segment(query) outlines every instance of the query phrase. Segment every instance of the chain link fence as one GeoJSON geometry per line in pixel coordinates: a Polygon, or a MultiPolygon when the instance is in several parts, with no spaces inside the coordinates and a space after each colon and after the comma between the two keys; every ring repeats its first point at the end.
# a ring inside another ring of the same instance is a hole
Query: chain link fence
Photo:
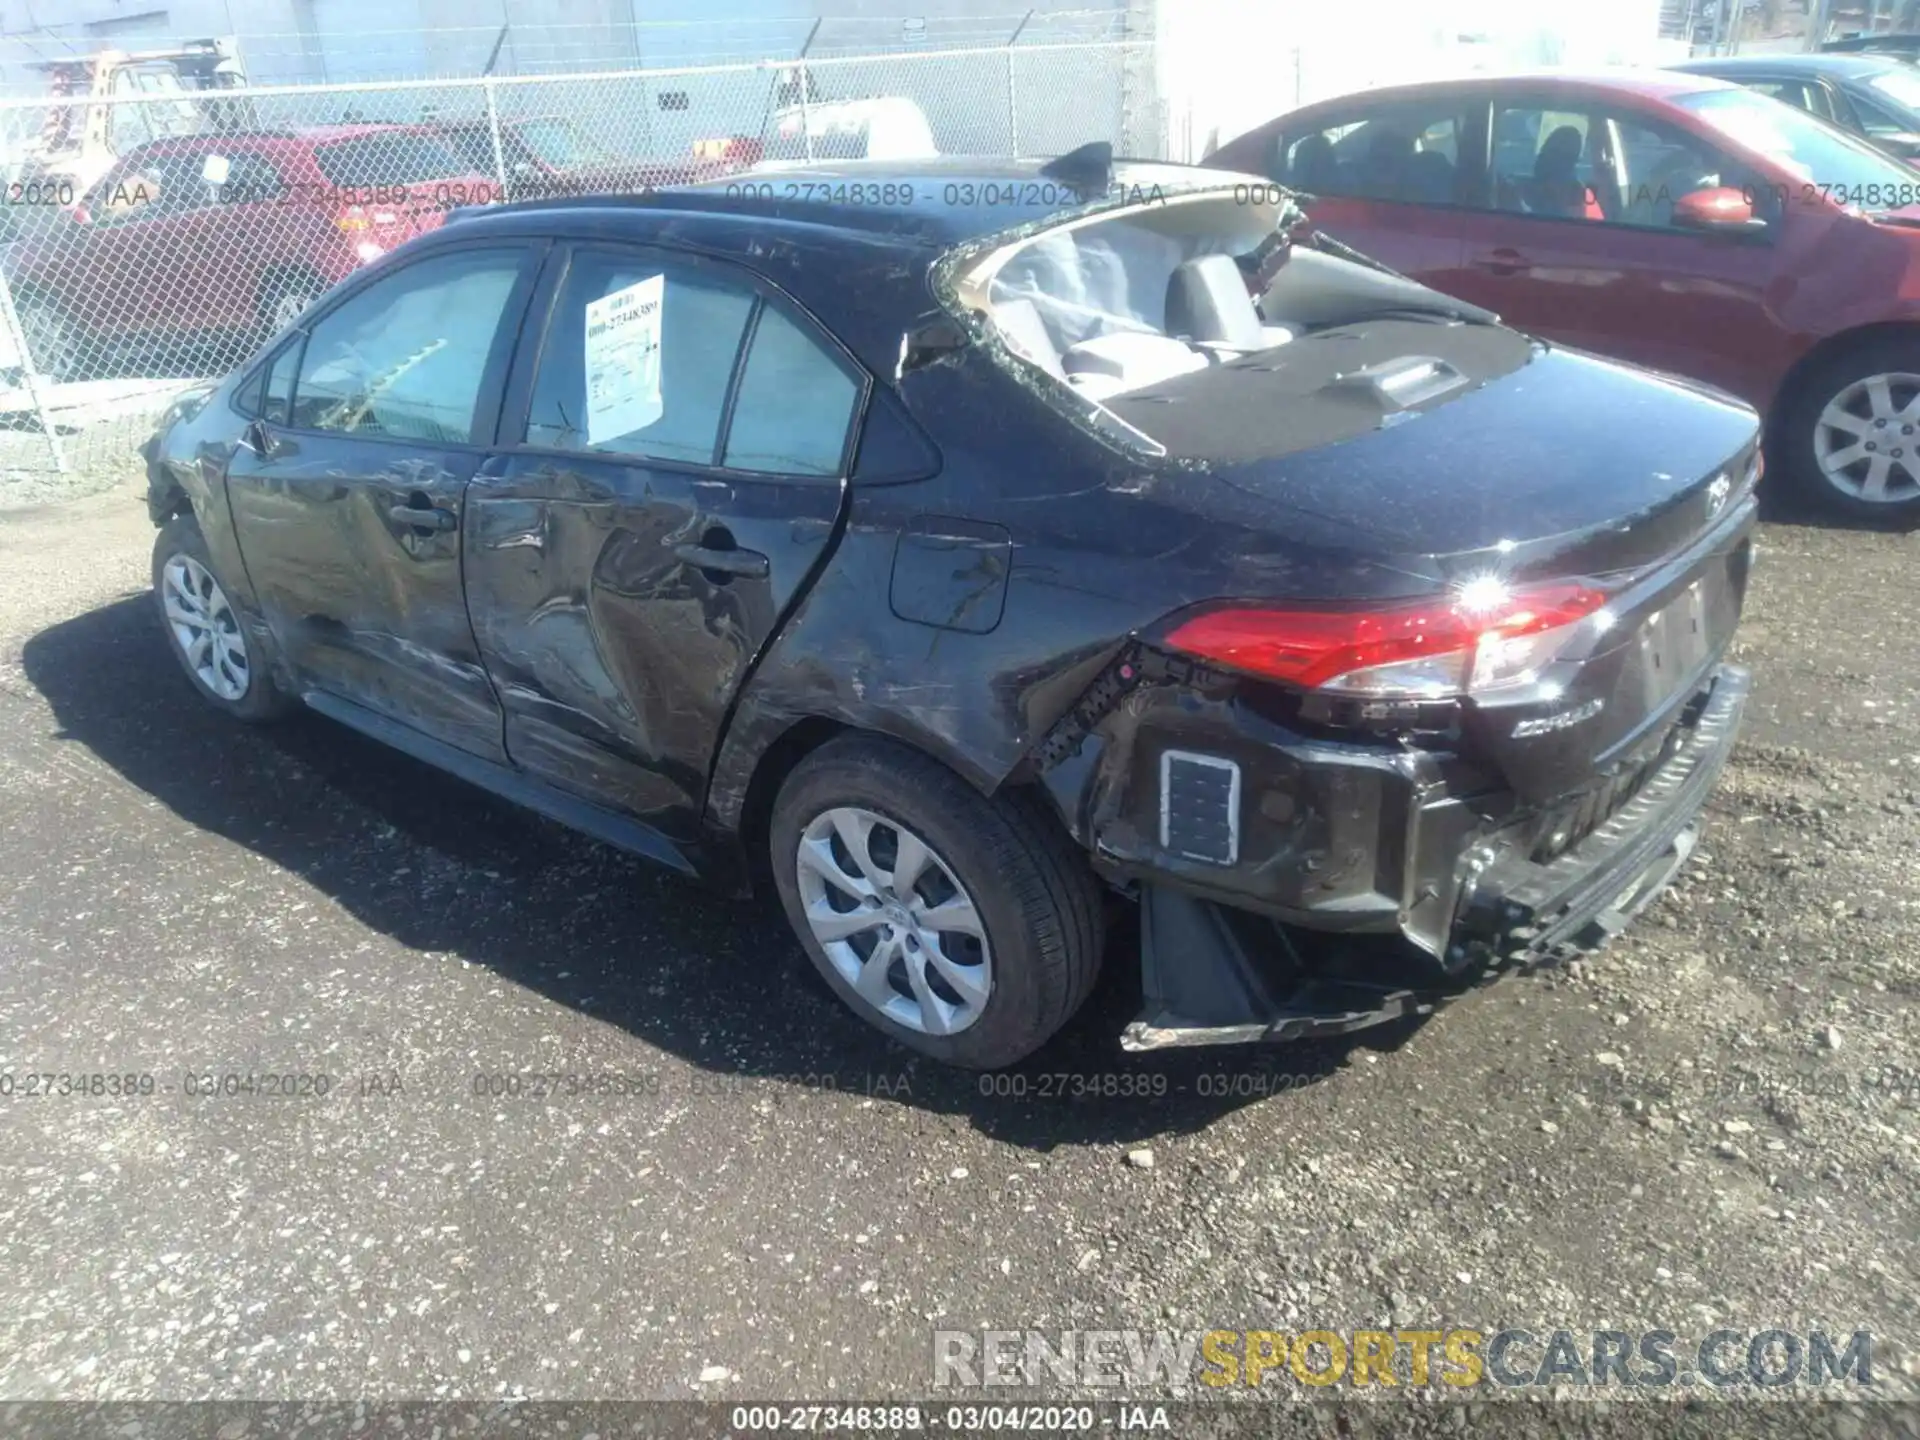
{"type": "Polygon", "coordinates": [[[0,225],[0,470],[121,468],[171,397],[187,382],[225,374],[330,287],[462,206],[574,194],[631,193],[813,159],[1054,154],[1103,138],[1128,155],[1164,154],[1149,41],[1049,43],[657,69],[212,90],[158,95],[0,101],[0,144],[13,157],[0,225]]]}

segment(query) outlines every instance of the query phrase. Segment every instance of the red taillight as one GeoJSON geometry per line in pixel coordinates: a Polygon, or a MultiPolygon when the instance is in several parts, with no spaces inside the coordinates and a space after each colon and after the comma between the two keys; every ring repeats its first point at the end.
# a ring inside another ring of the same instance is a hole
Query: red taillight
{"type": "Polygon", "coordinates": [[[1574,627],[1592,618],[1604,629],[1606,594],[1585,584],[1561,583],[1514,589],[1492,579],[1469,582],[1448,598],[1373,611],[1234,607],[1207,612],[1181,623],[1167,638],[1169,647],[1226,667],[1309,689],[1385,697],[1428,698],[1480,694],[1533,682],[1539,669],[1563,650],[1574,627]]]}

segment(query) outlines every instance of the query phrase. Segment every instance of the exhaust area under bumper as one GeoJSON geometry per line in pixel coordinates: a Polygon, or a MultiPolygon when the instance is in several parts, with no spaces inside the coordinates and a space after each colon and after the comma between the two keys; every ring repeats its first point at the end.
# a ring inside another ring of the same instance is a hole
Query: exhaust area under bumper
{"type": "Polygon", "coordinates": [[[1488,836],[1462,855],[1460,897],[1445,968],[1422,956],[1407,965],[1383,965],[1364,948],[1308,963],[1282,924],[1159,884],[1143,886],[1141,931],[1144,1011],[1121,1035],[1125,1050],[1304,1039],[1349,1033],[1432,1011],[1504,973],[1544,968],[1603,947],[1668,887],[1694,850],[1699,813],[1731,754],[1750,686],[1746,670],[1722,665],[1709,673],[1676,726],[1660,764],[1626,803],[1577,844],[1546,863],[1536,863],[1513,831],[1488,836]]]}

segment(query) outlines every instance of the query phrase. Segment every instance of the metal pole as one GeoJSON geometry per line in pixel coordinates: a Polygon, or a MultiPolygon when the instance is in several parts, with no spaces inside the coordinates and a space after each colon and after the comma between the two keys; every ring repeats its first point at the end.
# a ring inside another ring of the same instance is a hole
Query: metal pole
{"type": "Polygon", "coordinates": [[[4,269],[0,269],[0,321],[16,348],[21,360],[21,375],[31,405],[47,442],[51,458],[58,473],[67,474],[70,467],[54,421],[42,395],[41,378],[18,315],[4,269]]]}
{"type": "Polygon", "coordinates": [[[1809,16],[1809,27],[1805,49],[1810,52],[1818,52],[1827,37],[1831,13],[1831,0],[1815,0],[1809,16]]]}
{"type": "Polygon", "coordinates": [[[1015,48],[1034,13],[1030,8],[1025,14],[1006,43],[1007,97],[1009,120],[1009,155],[1020,156],[1018,99],[1017,88],[1015,48]]]}
{"type": "Polygon", "coordinates": [[[501,129],[492,77],[485,77],[483,84],[496,176],[500,189],[501,198],[504,202],[510,196],[501,129]]]}
{"type": "Polygon", "coordinates": [[[806,61],[821,25],[823,17],[816,17],[800,52],[798,69],[801,115],[806,159],[810,162],[814,160],[814,139],[811,126],[810,103],[812,88],[811,73],[806,61]]]}

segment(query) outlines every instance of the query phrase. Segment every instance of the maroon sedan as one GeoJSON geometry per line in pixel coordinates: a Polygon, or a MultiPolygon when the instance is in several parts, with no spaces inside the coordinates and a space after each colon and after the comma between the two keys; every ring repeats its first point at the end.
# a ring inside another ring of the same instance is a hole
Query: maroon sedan
{"type": "Polygon", "coordinates": [[[1857,140],[1757,92],[1705,77],[1657,71],[1606,76],[1478,77],[1373,91],[1296,110],[1220,147],[1208,164],[1262,175],[1300,193],[1311,219],[1327,233],[1424,283],[1497,312],[1510,324],[1552,340],[1712,383],[1765,412],[1772,472],[1824,507],[1858,515],[1920,519],[1920,176],[1857,140]]]}
{"type": "Polygon", "coordinates": [[[193,371],[230,364],[353,271],[442,222],[447,209],[496,197],[497,187],[439,142],[394,125],[356,124],[291,131],[196,135],[158,139],[134,147],[52,226],[13,248],[5,262],[28,345],[41,373],[56,381],[94,378],[125,357],[149,366],[190,365],[193,371]]]}

